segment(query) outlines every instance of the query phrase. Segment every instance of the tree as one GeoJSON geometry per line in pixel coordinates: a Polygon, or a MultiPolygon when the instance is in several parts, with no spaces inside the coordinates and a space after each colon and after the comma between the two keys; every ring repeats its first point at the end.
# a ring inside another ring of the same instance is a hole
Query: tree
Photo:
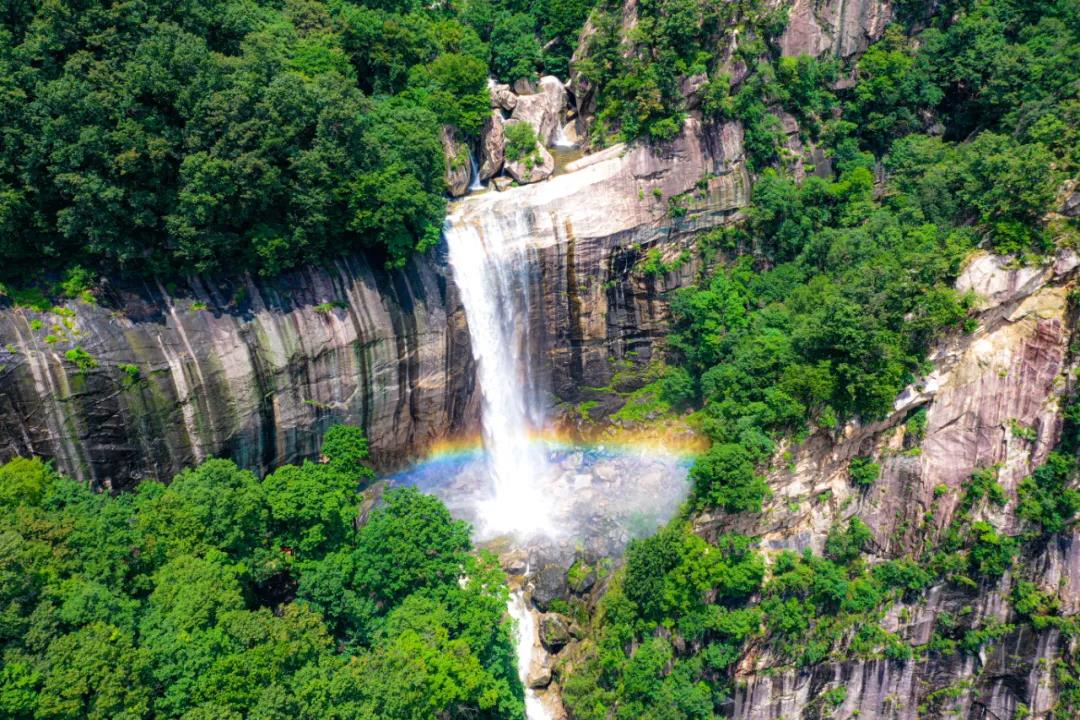
{"type": "Polygon", "coordinates": [[[749,453],[740,444],[724,443],[714,445],[694,463],[690,472],[698,499],[702,505],[722,507],[729,512],[760,512],[763,500],[770,494],[765,480],[757,474],[749,453]]]}

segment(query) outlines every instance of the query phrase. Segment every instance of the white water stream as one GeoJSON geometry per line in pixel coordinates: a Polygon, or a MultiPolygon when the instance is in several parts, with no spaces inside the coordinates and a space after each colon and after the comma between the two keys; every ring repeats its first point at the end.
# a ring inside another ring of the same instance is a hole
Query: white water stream
{"type": "Polygon", "coordinates": [[[525,687],[525,698],[526,720],[552,720],[553,713],[544,705],[534,690],[528,687],[528,677],[538,643],[538,637],[535,616],[528,607],[522,590],[516,590],[511,595],[508,605],[508,613],[513,619],[516,625],[518,670],[521,681],[525,687]]]}
{"type": "MultiPolygon", "coordinates": [[[[532,266],[525,242],[508,240],[494,217],[489,215],[481,227],[449,217],[444,228],[454,280],[460,291],[469,329],[473,356],[477,363],[482,400],[482,423],[487,466],[492,485],[491,497],[480,509],[481,535],[510,533],[523,537],[552,534],[548,496],[541,490],[550,478],[550,468],[545,447],[530,438],[530,430],[543,422],[544,410],[540,404],[530,361],[533,349],[529,334],[529,274],[532,266]]],[[[525,233],[511,233],[516,237],[527,237],[525,233]]]]}

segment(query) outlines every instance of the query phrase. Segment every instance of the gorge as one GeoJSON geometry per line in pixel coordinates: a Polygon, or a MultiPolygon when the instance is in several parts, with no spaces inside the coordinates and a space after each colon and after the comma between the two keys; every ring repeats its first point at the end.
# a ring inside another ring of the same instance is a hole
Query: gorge
{"type": "Polygon", "coordinates": [[[437,4],[303,0],[131,9],[93,0],[93,12],[14,7],[0,30],[0,90],[13,109],[0,109],[0,717],[26,719],[340,720],[867,720],[1072,718],[1080,715],[1080,299],[1080,16],[1075,2],[810,0],[717,3],[629,0],[522,5],[504,1],[437,4]]]}

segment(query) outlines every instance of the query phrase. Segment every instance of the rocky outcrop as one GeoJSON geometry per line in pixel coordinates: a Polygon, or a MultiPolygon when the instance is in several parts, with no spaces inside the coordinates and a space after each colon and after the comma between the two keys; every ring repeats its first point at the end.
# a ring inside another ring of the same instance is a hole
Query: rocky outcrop
{"type": "MultiPolygon", "coordinates": [[[[702,516],[697,525],[706,536],[735,530],[757,536],[766,550],[811,548],[819,553],[830,528],[857,515],[873,530],[873,554],[879,558],[918,557],[950,524],[974,470],[993,467],[1009,501],[978,512],[1008,535],[1022,531],[1016,513],[1016,485],[1044,461],[1061,433],[1059,399],[1075,375],[1067,352],[1074,335],[1068,300],[1080,260],[1071,250],[1043,266],[1021,267],[1009,259],[984,254],[971,260],[957,281],[959,289],[979,294],[979,329],[945,339],[931,355],[934,370],[899,396],[892,416],[870,425],[851,424],[837,435],[819,431],[797,447],[783,447],[792,463],[769,478],[774,495],[761,515],[753,517],[702,516]],[[850,484],[847,467],[854,456],[870,456],[881,465],[880,477],[865,491],[850,484]],[[907,421],[917,410],[925,422],[916,430],[907,421]]],[[[748,720],[821,717],[821,697],[831,688],[845,688],[832,712],[838,717],[914,719],[920,717],[1006,718],[1019,716],[1023,706],[1035,717],[1048,717],[1057,699],[1052,669],[1068,643],[1053,626],[1037,630],[1017,616],[1009,600],[1014,584],[1024,578],[1060,599],[1062,613],[1075,613],[1080,606],[1080,535],[1074,531],[1025,548],[1022,560],[999,580],[984,580],[976,587],[940,583],[913,600],[893,606],[880,625],[913,646],[925,645],[942,618],[961,618],[962,630],[1009,623],[1003,636],[984,644],[979,653],[947,652],[917,653],[913,659],[849,659],[796,669],[771,656],[766,647],[752,647],[738,668],[733,717],[748,720]]]]}
{"type": "Polygon", "coordinates": [[[480,181],[486,181],[496,175],[503,167],[505,155],[504,119],[501,113],[495,110],[485,123],[481,135],[481,149],[480,166],[478,172],[480,181]]]}
{"type": "Polygon", "coordinates": [[[863,51],[884,32],[885,27],[892,17],[892,4],[886,0],[795,0],[789,12],[787,26],[779,42],[783,54],[787,56],[832,54],[839,57],[849,57],[863,51]]]}
{"type": "Polygon", "coordinates": [[[491,100],[493,109],[501,109],[507,112],[511,112],[515,109],[518,99],[516,95],[509,85],[503,84],[495,84],[491,86],[491,100]]]}
{"type": "Polygon", "coordinates": [[[59,469],[96,486],[119,489],[147,477],[168,479],[180,469],[208,457],[224,455],[258,471],[315,455],[321,432],[333,422],[351,422],[366,428],[375,464],[387,468],[425,450],[433,441],[474,430],[479,419],[473,367],[463,312],[439,256],[414,261],[401,271],[388,272],[361,258],[329,259],[324,268],[307,267],[266,283],[247,276],[223,283],[194,277],[182,288],[153,285],[113,286],[99,304],[71,303],[46,313],[10,306],[0,308],[0,460],[31,453],[55,459],[59,469]]]}
{"type": "Polygon", "coordinates": [[[545,388],[561,401],[578,402],[586,388],[608,386],[621,361],[644,365],[651,357],[653,343],[663,335],[667,309],[664,292],[693,278],[696,266],[692,262],[659,277],[644,277],[633,269],[652,247],[673,258],[679,255],[693,233],[726,224],[749,199],[750,179],[743,161],[741,128],[736,122],[708,130],[690,119],[678,139],[655,147],[617,145],[570,164],[566,173],[547,182],[466,198],[455,206],[449,221],[475,224],[481,234],[500,233],[529,248],[531,282],[530,323],[544,352],[538,363],[545,388]]]}
{"type": "Polygon", "coordinates": [[[564,121],[567,104],[567,90],[559,79],[552,76],[545,76],[539,80],[539,91],[533,94],[518,95],[510,119],[526,122],[533,126],[540,144],[548,148],[555,144],[564,121]]]}
{"type": "Polygon", "coordinates": [[[457,129],[451,126],[443,126],[440,137],[443,146],[446,168],[445,178],[449,194],[453,197],[460,197],[466,194],[470,185],[472,168],[468,148],[464,141],[460,139],[457,129]]]}
{"type": "Polygon", "coordinates": [[[512,179],[520,184],[536,183],[550,178],[555,168],[554,158],[548,150],[537,142],[532,151],[524,156],[512,161],[507,160],[504,164],[505,171],[512,179]]]}

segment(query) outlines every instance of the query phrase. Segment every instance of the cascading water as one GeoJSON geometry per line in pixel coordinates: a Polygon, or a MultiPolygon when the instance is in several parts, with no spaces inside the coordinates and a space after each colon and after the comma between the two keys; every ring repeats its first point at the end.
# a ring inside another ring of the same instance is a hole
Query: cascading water
{"type": "Polygon", "coordinates": [[[528,677],[538,650],[538,639],[535,615],[529,608],[522,590],[515,590],[510,596],[507,609],[516,626],[518,671],[521,682],[525,685],[525,698],[526,720],[552,720],[553,714],[543,703],[534,690],[528,687],[528,677]]]}
{"type": "Polygon", "coordinates": [[[482,400],[482,422],[488,472],[492,482],[492,496],[479,510],[482,534],[514,533],[524,535],[552,534],[547,498],[541,487],[548,478],[550,469],[545,448],[529,438],[533,423],[543,418],[529,361],[531,353],[529,329],[529,259],[527,246],[510,238],[526,236],[522,233],[503,233],[494,217],[489,215],[481,227],[449,218],[444,229],[454,279],[459,289],[468,322],[473,355],[477,363],[482,400]]]}
{"type": "Polygon", "coordinates": [[[470,147],[469,153],[470,169],[470,184],[468,187],[468,192],[475,192],[483,190],[484,186],[481,181],[479,175],[479,166],[477,162],[475,154],[470,147]]]}

